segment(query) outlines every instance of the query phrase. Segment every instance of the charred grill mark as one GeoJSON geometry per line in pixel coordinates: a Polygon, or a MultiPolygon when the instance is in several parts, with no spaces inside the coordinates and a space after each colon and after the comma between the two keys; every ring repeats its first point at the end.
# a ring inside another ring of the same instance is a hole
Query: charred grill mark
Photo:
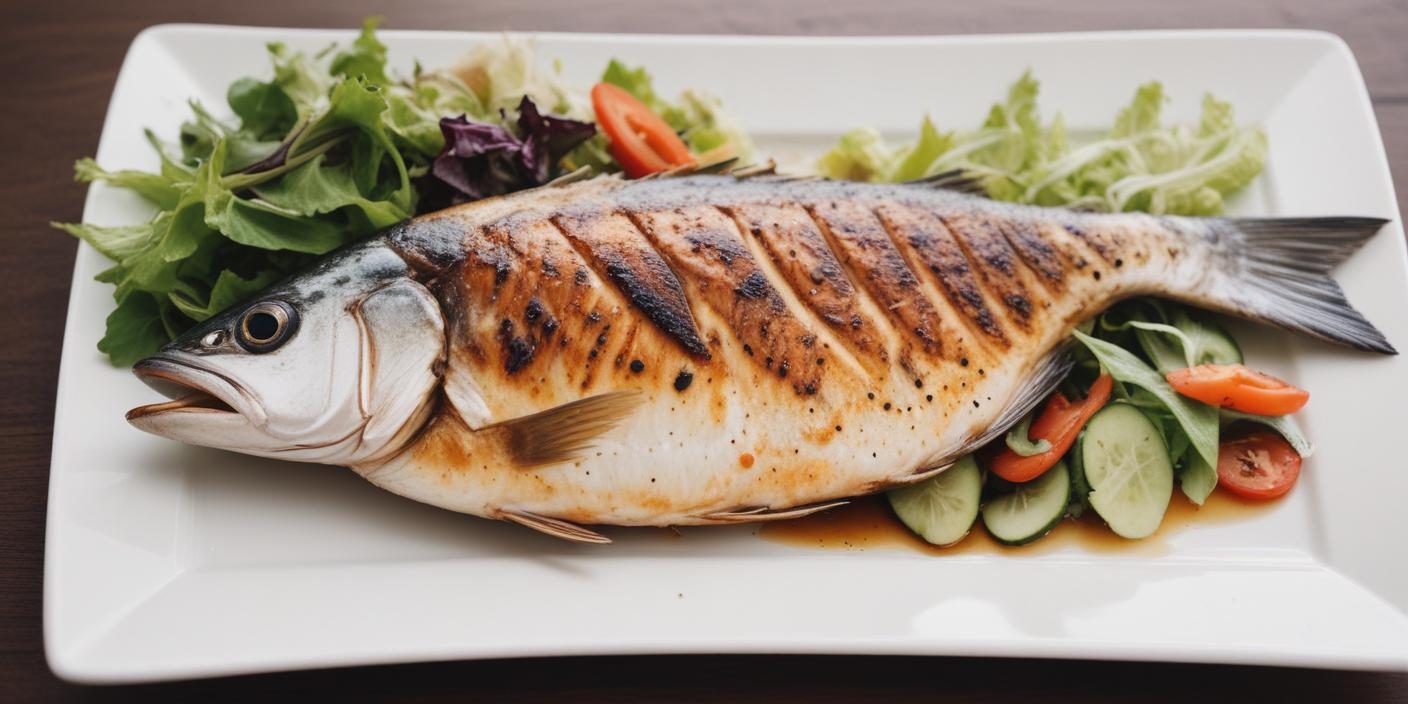
{"type": "Polygon", "coordinates": [[[1052,244],[1045,239],[1038,224],[1026,220],[1013,218],[997,222],[999,230],[1005,235],[1010,246],[1017,252],[1023,263],[1038,274],[1038,279],[1049,291],[1058,292],[1064,290],[1064,271],[1056,249],[1052,244]]]}
{"type": "Polygon", "coordinates": [[[838,258],[852,277],[859,280],[903,334],[915,340],[926,353],[937,354],[941,352],[938,315],[929,301],[922,296],[918,281],[872,211],[854,201],[829,201],[807,207],[821,232],[838,254],[838,258]]]}
{"type": "Polygon", "coordinates": [[[681,273],[690,297],[702,303],[717,315],[742,344],[796,366],[807,365],[807,371],[788,380],[800,394],[818,387],[824,370],[814,362],[820,352],[807,343],[815,341],[815,334],[793,314],[744,240],[734,221],[715,207],[702,207],[628,211],[629,217],[673,267],[681,273]]]}
{"type": "Polygon", "coordinates": [[[877,370],[889,360],[889,351],[874,322],[875,318],[861,309],[862,299],[810,214],[799,205],[751,204],[720,206],[720,210],[734,219],[741,238],[754,250],[754,256],[780,290],[799,303],[792,309],[804,320],[809,312],[822,323],[810,327],[820,330],[828,327],[835,331],[839,340],[854,351],[857,360],[869,360],[877,370]]]}
{"type": "Polygon", "coordinates": [[[885,204],[878,209],[878,215],[895,236],[896,243],[914,254],[922,264],[919,268],[928,270],[930,279],[936,282],[953,308],[962,316],[969,325],[1003,348],[1011,343],[986,303],[968,258],[947,227],[940,218],[924,210],[908,206],[885,204]]]}
{"type": "Polygon", "coordinates": [[[680,281],[631,220],[619,214],[601,212],[576,215],[557,214],[549,219],[593,269],[620,289],[627,299],[666,335],[674,340],[691,354],[705,360],[710,359],[710,353],[699,332],[680,281]]]}
{"type": "MultiPolygon", "coordinates": [[[[762,227],[756,228],[758,234],[754,234],[752,229],[745,229],[737,215],[724,208],[717,208],[723,217],[733,228],[739,240],[744,243],[757,267],[750,278],[756,277],[764,283],[777,282],[775,286],[769,284],[770,288],[776,291],[786,310],[800,322],[802,327],[811,332],[798,341],[806,348],[816,350],[815,363],[819,366],[826,364],[826,355],[833,357],[846,369],[861,376],[866,375],[866,368],[852,352],[846,341],[836,335],[806,306],[800,302],[798,293],[778,270],[776,261],[765,249],[761,240],[762,227]]],[[[744,344],[744,352],[751,358],[758,361],[751,345],[744,344]]],[[[817,392],[815,387],[803,384],[801,391],[808,394],[817,392]]],[[[873,371],[879,372],[878,366],[873,371]]]]}
{"type": "Polygon", "coordinates": [[[531,336],[522,337],[514,336],[510,333],[505,333],[502,337],[504,348],[504,368],[507,373],[514,374],[522,369],[532,362],[536,349],[536,340],[531,336]]]}
{"type": "Polygon", "coordinates": [[[1068,222],[1063,225],[1064,229],[1072,236],[1086,245],[1108,264],[1112,264],[1118,257],[1116,250],[1117,245],[1113,238],[1098,228],[1093,229],[1077,222],[1068,222]]]}
{"type": "Polygon", "coordinates": [[[767,279],[761,270],[755,269],[739,284],[734,289],[735,294],[741,297],[753,299],[759,299],[767,297],[772,291],[767,279]]]}
{"type": "Polygon", "coordinates": [[[1018,275],[1016,254],[997,224],[984,214],[974,209],[939,213],[940,217],[972,264],[979,278],[993,295],[1000,299],[1011,314],[1009,318],[1022,330],[1030,330],[1032,307],[1025,287],[1018,275]]]}

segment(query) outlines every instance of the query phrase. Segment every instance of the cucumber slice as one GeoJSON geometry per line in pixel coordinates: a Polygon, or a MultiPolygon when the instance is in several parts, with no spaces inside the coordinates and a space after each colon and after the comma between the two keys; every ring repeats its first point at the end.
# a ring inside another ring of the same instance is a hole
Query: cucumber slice
{"type": "Polygon", "coordinates": [[[1050,532],[1066,515],[1071,493],[1071,478],[1065,462],[1060,462],[1036,479],[1019,485],[1014,491],[991,500],[982,507],[981,513],[986,530],[998,542],[1009,545],[1024,545],[1035,541],[1050,532]]]}
{"type": "Polygon", "coordinates": [[[936,476],[919,483],[890,491],[887,496],[892,508],[903,523],[927,542],[941,546],[956,543],[967,535],[978,515],[982,483],[981,473],[975,460],[966,455],[952,467],[936,476]]]}
{"type": "Polygon", "coordinates": [[[1244,360],[1240,348],[1232,337],[1218,324],[1206,319],[1194,320],[1186,312],[1180,311],[1174,315],[1174,325],[1183,331],[1194,344],[1195,364],[1223,364],[1240,363],[1244,360]]]}
{"type": "Polygon", "coordinates": [[[1135,407],[1124,403],[1116,403],[1106,407],[1093,416],[1087,426],[1081,447],[1083,472],[1090,487],[1089,503],[1116,534],[1131,539],[1147,537],[1158,529],[1171,498],[1173,486],[1173,467],[1159,430],[1151,420],[1135,407]]]}

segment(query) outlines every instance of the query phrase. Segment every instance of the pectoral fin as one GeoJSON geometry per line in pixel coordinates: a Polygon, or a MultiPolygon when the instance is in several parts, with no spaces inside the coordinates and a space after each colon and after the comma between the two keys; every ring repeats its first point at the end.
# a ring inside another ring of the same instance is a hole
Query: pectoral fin
{"type": "Polygon", "coordinates": [[[613,428],[638,407],[640,400],[638,392],[612,392],[575,401],[530,415],[503,422],[496,426],[507,434],[506,443],[510,455],[521,467],[532,467],[569,461],[591,446],[598,437],[613,428]]]}
{"type": "Polygon", "coordinates": [[[576,542],[596,544],[608,544],[612,542],[609,538],[579,525],[562,520],[525,512],[507,511],[500,511],[499,516],[505,520],[528,527],[548,535],[576,542]]]}

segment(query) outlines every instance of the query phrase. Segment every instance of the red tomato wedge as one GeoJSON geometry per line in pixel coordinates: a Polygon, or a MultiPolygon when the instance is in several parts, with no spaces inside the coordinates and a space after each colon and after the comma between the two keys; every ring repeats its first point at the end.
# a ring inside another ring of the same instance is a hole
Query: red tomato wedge
{"type": "Polygon", "coordinates": [[[635,178],[693,163],[693,158],[685,144],[670,126],[647,106],[624,89],[608,83],[598,83],[592,88],[591,95],[597,122],[610,140],[610,153],[621,165],[628,177],[635,178]]]}
{"type": "Polygon", "coordinates": [[[1238,364],[1206,364],[1170,372],[1166,376],[1167,381],[1178,393],[1211,405],[1258,415],[1278,416],[1294,413],[1305,405],[1309,397],[1308,392],[1277,378],[1238,364]]]}
{"type": "Polygon", "coordinates": [[[989,462],[989,469],[1005,480],[1018,483],[1030,481],[1040,476],[1056,464],[1067,452],[1086,423],[1109,399],[1113,383],[1110,375],[1102,374],[1092,385],[1085,399],[1072,403],[1059,392],[1053,393],[1040,415],[1030,426],[1029,437],[1034,440],[1047,440],[1052,446],[1047,452],[1024,457],[1005,447],[989,462]]]}
{"type": "Polygon", "coordinates": [[[1256,431],[1242,437],[1225,441],[1220,445],[1217,467],[1219,485],[1241,497],[1260,500],[1276,498],[1286,493],[1296,482],[1300,474],[1302,458],[1281,436],[1269,431],[1256,431]]]}

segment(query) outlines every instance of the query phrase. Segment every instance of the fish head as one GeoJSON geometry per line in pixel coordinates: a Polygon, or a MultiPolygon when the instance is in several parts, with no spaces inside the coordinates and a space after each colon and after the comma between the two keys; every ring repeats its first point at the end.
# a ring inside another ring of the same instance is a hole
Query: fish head
{"type": "Polygon", "coordinates": [[[282,459],[346,465],[366,464],[387,457],[405,446],[431,414],[444,365],[445,327],[438,301],[410,275],[406,262],[380,241],[371,241],[339,250],[303,272],[215,316],[134,365],[134,374],[171,401],[131,409],[126,420],[141,430],[181,442],[282,459]]]}

